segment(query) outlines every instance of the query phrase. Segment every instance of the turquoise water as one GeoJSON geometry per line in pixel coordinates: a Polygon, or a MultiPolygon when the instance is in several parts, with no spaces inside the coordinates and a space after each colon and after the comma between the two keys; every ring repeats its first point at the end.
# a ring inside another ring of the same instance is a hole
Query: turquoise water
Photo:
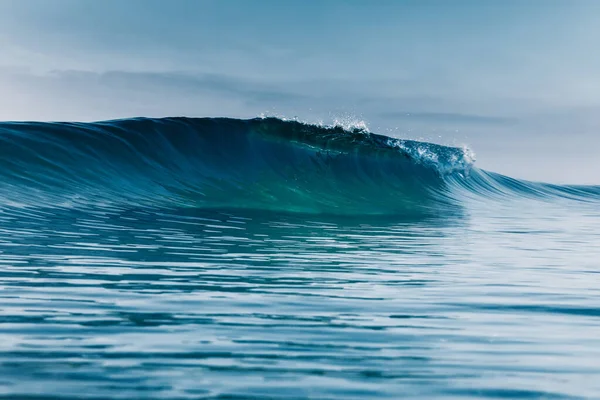
{"type": "Polygon", "coordinates": [[[600,398],[600,188],[561,186],[520,181],[476,169],[468,149],[457,149],[277,120],[118,120],[95,124],[0,123],[0,397],[36,399],[72,398],[209,399],[587,398],[600,398]]]}

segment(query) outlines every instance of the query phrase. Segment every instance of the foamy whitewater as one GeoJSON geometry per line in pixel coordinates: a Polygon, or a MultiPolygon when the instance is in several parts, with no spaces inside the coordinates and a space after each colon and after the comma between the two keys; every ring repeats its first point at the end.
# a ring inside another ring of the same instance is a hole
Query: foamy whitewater
{"type": "Polygon", "coordinates": [[[600,186],[555,185],[520,180],[478,169],[472,150],[386,137],[361,128],[326,127],[272,118],[242,120],[223,118],[141,118],[93,123],[0,122],[0,399],[269,399],[530,398],[577,399],[600,398],[600,186]]]}

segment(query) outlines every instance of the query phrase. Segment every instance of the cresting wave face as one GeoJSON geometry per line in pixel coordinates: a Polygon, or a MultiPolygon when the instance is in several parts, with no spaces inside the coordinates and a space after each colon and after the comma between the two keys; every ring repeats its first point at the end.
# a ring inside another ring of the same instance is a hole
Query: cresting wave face
{"type": "Polygon", "coordinates": [[[166,118],[162,119],[136,119],[89,123],[4,123],[0,125],[0,149],[2,204],[78,208],[101,207],[176,207],[271,210],[293,212],[347,214],[373,214],[410,213],[433,206],[434,194],[443,189],[445,174],[467,172],[472,162],[465,151],[431,144],[397,140],[357,130],[347,131],[338,127],[328,128],[271,118],[246,120],[218,118],[166,118]]]}
{"type": "Polygon", "coordinates": [[[351,131],[338,127],[323,127],[273,118],[242,120],[223,118],[172,118],[154,119],[139,118],[95,123],[0,123],[0,200],[3,206],[20,207],[61,207],[65,208],[132,207],[270,210],[305,213],[361,215],[394,214],[410,215],[440,211],[444,207],[456,207],[459,188],[474,193],[552,195],[575,198],[599,197],[598,188],[577,188],[530,184],[483,172],[473,167],[473,155],[469,150],[391,138],[356,129],[351,131]]]}

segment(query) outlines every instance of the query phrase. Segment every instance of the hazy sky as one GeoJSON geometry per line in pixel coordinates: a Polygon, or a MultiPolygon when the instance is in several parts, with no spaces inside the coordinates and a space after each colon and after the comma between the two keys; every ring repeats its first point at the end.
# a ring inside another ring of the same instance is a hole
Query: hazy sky
{"type": "Polygon", "coordinates": [[[0,0],[0,120],[95,120],[137,116],[221,116],[252,117],[265,114],[299,118],[308,121],[354,118],[364,120],[371,130],[393,136],[426,140],[447,144],[468,144],[476,153],[479,166],[518,177],[570,183],[600,183],[600,5],[600,1],[506,0],[377,1],[163,0],[0,0]]]}

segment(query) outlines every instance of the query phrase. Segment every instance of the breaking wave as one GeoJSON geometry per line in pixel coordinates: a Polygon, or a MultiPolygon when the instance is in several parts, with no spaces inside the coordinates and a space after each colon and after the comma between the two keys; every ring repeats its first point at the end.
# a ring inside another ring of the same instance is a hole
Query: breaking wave
{"type": "Polygon", "coordinates": [[[474,156],[470,150],[414,141],[397,139],[371,133],[364,129],[345,129],[341,127],[325,127],[274,118],[259,118],[247,120],[224,118],[136,118],[132,119],[89,123],[61,123],[15,122],[0,123],[0,207],[39,207],[60,208],[133,207],[267,210],[293,212],[345,214],[407,214],[456,206],[464,196],[504,198],[508,197],[563,198],[588,201],[599,199],[599,187],[562,186],[525,182],[480,170],[474,167],[474,156]]]}

